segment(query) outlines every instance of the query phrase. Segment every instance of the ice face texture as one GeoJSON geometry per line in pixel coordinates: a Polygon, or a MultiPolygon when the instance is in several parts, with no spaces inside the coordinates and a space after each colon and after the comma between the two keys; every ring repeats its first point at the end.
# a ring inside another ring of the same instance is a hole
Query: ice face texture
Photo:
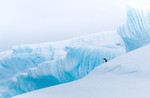
{"type": "Polygon", "coordinates": [[[150,8],[149,6],[134,4],[130,3],[129,5],[128,3],[127,10],[127,19],[126,23],[122,25],[118,28],[118,32],[119,34],[122,38],[125,43],[126,49],[127,52],[131,51],[137,48],[141,47],[150,43],[150,8]]]}
{"type": "Polygon", "coordinates": [[[27,45],[15,46],[12,50],[4,52],[0,54],[0,66],[1,64],[0,71],[1,72],[0,79],[1,77],[0,86],[0,97],[4,98],[8,98],[12,96],[24,93],[38,89],[51,86],[76,80],[81,78],[85,76],[89,73],[97,66],[105,62],[103,60],[104,56],[107,60],[110,60],[124,53],[125,53],[124,46],[122,45],[122,41],[121,37],[116,33],[118,32],[101,32],[103,33],[98,33],[81,37],[76,38],[69,40],[62,41],[58,42],[44,43],[32,45],[27,45]]]}

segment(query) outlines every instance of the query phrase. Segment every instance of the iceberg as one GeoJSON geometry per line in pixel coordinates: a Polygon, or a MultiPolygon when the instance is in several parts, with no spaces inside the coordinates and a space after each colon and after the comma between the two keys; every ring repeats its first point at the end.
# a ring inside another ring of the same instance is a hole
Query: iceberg
{"type": "Polygon", "coordinates": [[[128,52],[143,46],[149,44],[150,42],[150,7],[146,5],[139,4],[135,4],[129,3],[127,6],[127,22],[119,27],[118,29],[118,33],[122,38],[124,42],[126,47],[126,51],[128,52]]]}
{"type": "Polygon", "coordinates": [[[97,33],[80,37],[71,39],[72,40],[66,40],[58,42],[43,43],[39,44],[29,45],[25,45],[13,46],[12,50],[0,53],[0,66],[1,64],[0,71],[1,72],[0,79],[1,79],[0,84],[0,98],[9,98],[16,95],[43,88],[72,81],[79,79],[89,74],[95,67],[101,65],[103,62],[104,64],[103,59],[104,57],[110,60],[116,57],[125,53],[125,49],[121,37],[116,33],[118,32],[105,32],[101,33],[97,33]]]}

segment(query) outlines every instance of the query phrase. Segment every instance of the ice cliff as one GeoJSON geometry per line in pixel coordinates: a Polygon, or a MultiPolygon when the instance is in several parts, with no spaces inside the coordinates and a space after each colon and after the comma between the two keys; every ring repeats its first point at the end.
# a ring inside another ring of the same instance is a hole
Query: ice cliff
{"type": "Polygon", "coordinates": [[[71,81],[82,78],[90,72],[97,66],[103,63],[103,59],[104,57],[108,59],[109,60],[118,56],[124,53],[125,53],[124,48],[121,37],[116,33],[118,32],[104,32],[100,33],[97,33],[90,35],[85,36],[63,41],[58,42],[44,43],[32,45],[25,45],[17,46],[13,47],[13,49],[9,51],[3,52],[0,55],[0,66],[1,64],[0,71],[1,73],[0,78],[1,78],[0,85],[0,97],[3,98],[8,98],[12,96],[20,94],[34,90],[50,86],[68,82],[71,81]]]}
{"type": "Polygon", "coordinates": [[[118,28],[118,32],[120,36],[121,36],[125,43],[126,49],[127,52],[131,51],[137,48],[141,47],[150,43],[150,7],[145,5],[139,4],[135,4],[129,3],[127,6],[127,19],[126,23],[122,25],[118,28]]]}

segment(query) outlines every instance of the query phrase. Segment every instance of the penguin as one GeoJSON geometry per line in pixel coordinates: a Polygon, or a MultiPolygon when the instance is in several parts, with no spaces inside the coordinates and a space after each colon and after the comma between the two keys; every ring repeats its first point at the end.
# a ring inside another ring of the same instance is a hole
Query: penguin
{"type": "Polygon", "coordinates": [[[106,57],[105,59],[104,57],[103,59],[106,64],[107,60],[106,57]]]}

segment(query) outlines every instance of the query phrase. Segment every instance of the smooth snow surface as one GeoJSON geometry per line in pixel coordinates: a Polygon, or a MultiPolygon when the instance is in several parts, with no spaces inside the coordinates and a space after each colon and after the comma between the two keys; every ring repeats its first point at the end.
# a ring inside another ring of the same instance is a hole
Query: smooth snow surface
{"type": "Polygon", "coordinates": [[[127,22],[119,27],[118,30],[119,35],[121,36],[124,41],[126,46],[126,50],[127,52],[130,51],[135,50],[133,49],[139,48],[150,43],[150,6],[146,5],[139,4],[135,4],[129,3],[127,7],[127,22]]]}
{"type": "Polygon", "coordinates": [[[149,92],[150,90],[150,65],[149,67],[150,62],[149,57],[150,53],[149,48],[150,50],[150,45],[143,47],[134,51],[128,53],[122,56],[116,58],[98,67],[87,76],[79,80],[72,82],[55,86],[35,91],[25,94],[14,97],[12,98],[149,98],[150,94],[149,92]]]}
{"type": "Polygon", "coordinates": [[[63,83],[64,83],[78,79],[79,79],[85,76],[90,72],[97,66],[103,63],[103,59],[104,57],[110,60],[120,55],[125,53],[124,47],[122,43],[123,42],[121,38],[117,33],[118,32],[103,32],[101,33],[97,33],[90,35],[85,36],[59,42],[43,43],[44,44],[29,45],[15,46],[11,51],[7,51],[0,54],[0,66],[1,64],[0,71],[0,98],[8,98],[12,96],[24,93],[42,88],[63,83]]]}

